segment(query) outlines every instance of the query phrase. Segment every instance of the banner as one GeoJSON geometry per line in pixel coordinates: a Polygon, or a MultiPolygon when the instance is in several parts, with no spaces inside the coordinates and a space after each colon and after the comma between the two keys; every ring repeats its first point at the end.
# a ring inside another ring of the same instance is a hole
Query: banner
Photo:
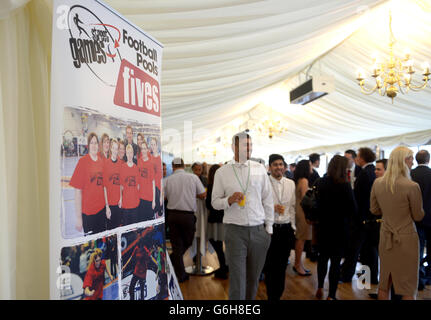
{"type": "Polygon", "coordinates": [[[56,0],[54,4],[52,44],[51,92],[50,199],[50,295],[52,299],[83,299],[87,300],[108,299],[169,299],[168,289],[162,185],[160,81],[161,77],[162,45],[156,40],[100,1],[56,0]]]}

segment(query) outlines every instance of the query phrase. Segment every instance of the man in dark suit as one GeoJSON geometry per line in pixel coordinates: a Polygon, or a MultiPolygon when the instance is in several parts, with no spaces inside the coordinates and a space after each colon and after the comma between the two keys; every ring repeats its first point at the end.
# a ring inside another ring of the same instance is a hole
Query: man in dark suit
{"type": "Polygon", "coordinates": [[[352,189],[354,189],[354,183],[356,179],[356,177],[358,177],[361,170],[361,167],[357,165],[356,164],[357,155],[355,151],[351,149],[349,149],[345,151],[344,156],[349,159],[348,172],[348,180],[351,184],[352,189]]]}
{"type": "Polygon", "coordinates": [[[319,168],[320,164],[320,155],[316,153],[313,153],[309,155],[309,159],[311,163],[313,169],[312,173],[309,178],[309,186],[311,187],[318,178],[320,178],[320,176],[315,168],[319,168]]]}
{"type": "Polygon", "coordinates": [[[431,169],[428,167],[430,159],[430,155],[428,151],[424,150],[420,150],[416,155],[417,167],[411,171],[412,180],[418,183],[422,192],[423,206],[425,217],[421,222],[417,222],[416,225],[420,241],[420,255],[421,259],[419,277],[419,290],[424,289],[425,284],[430,284],[431,276],[431,222],[431,169]],[[422,261],[425,245],[427,249],[427,257],[422,261]],[[428,267],[424,268],[423,264],[426,260],[428,267]]]}
{"type": "MultiPolygon", "coordinates": [[[[304,250],[306,253],[306,257],[310,259],[310,261],[315,262],[317,261],[318,255],[318,249],[316,228],[313,224],[312,229],[312,237],[311,244],[308,240],[305,245],[304,250]]],[[[308,179],[309,181],[309,185],[310,187],[314,185],[316,181],[321,177],[315,168],[319,168],[320,164],[320,155],[317,153],[313,153],[309,155],[309,159],[311,163],[313,170],[312,168],[312,173],[308,179]]]]}
{"type": "Polygon", "coordinates": [[[289,179],[294,180],[294,176],[293,172],[288,169],[288,166],[286,162],[284,160],[284,170],[285,170],[283,175],[285,175],[283,176],[289,179]]]}
{"type": "Polygon", "coordinates": [[[358,216],[354,217],[352,223],[351,241],[342,268],[341,280],[344,282],[351,282],[356,269],[356,265],[362,248],[365,255],[361,257],[363,264],[368,265],[371,272],[371,284],[378,284],[378,254],[379,232],[380,226],[375,215],[370,213],[370,199],[371,189],[375,179],[375,167],[373,163],[376,159],[374,152],[368,148],[361,148],[358,150],[357,163],[362,169],[357,177],[355,181],[354,193],[358,207],[358,216]]]}

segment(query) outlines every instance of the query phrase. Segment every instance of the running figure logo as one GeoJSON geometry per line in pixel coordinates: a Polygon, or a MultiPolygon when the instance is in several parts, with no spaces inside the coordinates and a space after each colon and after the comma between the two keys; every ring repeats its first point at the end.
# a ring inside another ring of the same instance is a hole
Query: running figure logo
{"type": "Polygon", "coordinates": [[[73,20],[79,31],[79,36],[81,36],[82,30],[90,39],[90,37],[84,28],[82,28],[79,24],[79,23],[83,24],[83,23],[79,18],[78,13],[76,13],[73,19],[73,20]]]}

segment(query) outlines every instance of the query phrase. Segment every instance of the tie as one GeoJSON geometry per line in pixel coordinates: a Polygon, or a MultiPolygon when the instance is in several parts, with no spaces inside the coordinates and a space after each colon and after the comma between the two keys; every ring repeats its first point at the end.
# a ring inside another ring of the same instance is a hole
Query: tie
{"type": "Polygon", "coordinates": [[[351,182],[351,171],[352,170],[348,169],[348,173],[347,176],[348,182],[351,182]]]}

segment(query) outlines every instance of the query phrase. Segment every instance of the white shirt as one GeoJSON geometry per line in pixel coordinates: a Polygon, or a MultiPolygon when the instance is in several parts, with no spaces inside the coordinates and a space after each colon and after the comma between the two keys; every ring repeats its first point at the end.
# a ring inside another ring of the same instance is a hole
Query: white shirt
{"type": "Polygon", "coordinates": [[[369,162],[371,163],[368,163],[363,166],[362,165],[362,169],[366,169],[364,168],[370,165],[374,165],[374,162],[369,162]]]}
{"type": "Polygon", "coordinates": [[[290,179],[283,177],[279,180],[271,176],[269,177],[272,188],[274,205],[279,204],[284,206],[285,210],[283,215],[274,212],[274,223],[281,224],[286,224],[291,223],[293,229],[296,230],[295,223],[295,207],[296,203],[295,188],[295,183],[290,179]]]}
{"type": "Polygon", "coordinates": [[[266,231],[272,235],[272,228],[274,221],[274,204],[272,196],[272,188],[265,167],[259,163],[249,160],[242,164],[233,160],[216,171],[212,194],[212,206],[217,210],[224,210],[224,214],[223,223],[244,226],[256,226],[265,223],[266,231]],[[238,180],[240,180],[243,187],[247,190],[245,204],[243,208],[239,207],[238,203],[234,203],[229,207],[228,198],[235,192],[244,192],[238,180]],[[250,170],[250,180],[247,188],[247,182],[249,170],[250,170]],[[233,167],[235,167],[236,175],[233,167]]]}
{"type": "Polygon", "coordinates": [[[352,189],[354,189],[354,183],[356,179],[355,172],[356,165],[354,163],[352,167],[353,168],[347,169],[350,170],[350,181],[352,189]]]}
{"type": "Polygon", "coordinates": [[[205,193],[205,189],[198,177],[194,174],[188,173],[183,170],[185,169],[176,169],[172,175],[164,179],[164,191],[165,195],[168,200],[167,208],[172,210],[176,210],[196,212],[197,208],[197,201],[196,199],[197,195],[205,193]]]}

